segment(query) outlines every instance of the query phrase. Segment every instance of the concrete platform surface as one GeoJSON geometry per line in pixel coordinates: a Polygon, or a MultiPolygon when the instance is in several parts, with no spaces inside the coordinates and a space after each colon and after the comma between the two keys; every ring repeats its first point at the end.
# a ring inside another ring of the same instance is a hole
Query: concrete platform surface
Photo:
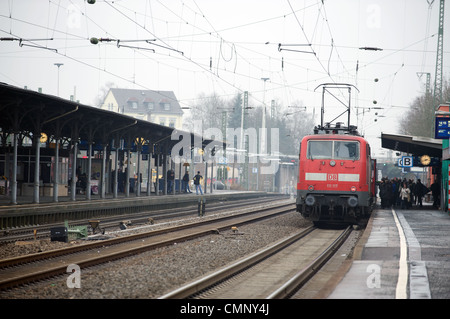
{"type": "Polygon", "coordinates": [[[448,213],[435,209],[429,204],[422,207],[415,207],[405,210],[395,208],[375,210],[355,252],[354,260],[348,271],[343,278],[328,297],[330,299],[446,299],[450,298],[450,217],[448,213]]]}

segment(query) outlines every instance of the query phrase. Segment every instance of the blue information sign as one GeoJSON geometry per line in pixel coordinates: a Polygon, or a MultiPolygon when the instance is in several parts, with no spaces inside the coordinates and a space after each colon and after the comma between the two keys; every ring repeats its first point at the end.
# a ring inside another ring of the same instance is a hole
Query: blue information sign
{"type": "Polygon", "coordinates": [[[450,118],[438,117],[436,117],[435,126],[435,139],[446,139],[450,138],[450,118]]]}

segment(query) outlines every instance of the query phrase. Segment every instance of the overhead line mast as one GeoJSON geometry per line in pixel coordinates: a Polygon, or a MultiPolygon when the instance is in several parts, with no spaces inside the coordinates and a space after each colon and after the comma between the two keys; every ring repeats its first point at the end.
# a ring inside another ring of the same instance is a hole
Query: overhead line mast
{"type": "Polygon", "coordinates": [[[438,34],[437,47],[436,66],[435,73],[434,94],[434,98],[435,108],[442,100],[442,83],[443,79],[442,75],[443,55],[443,33],[444,27],[443,29],[444,21],[444,6],[445,0],[440,0],[439,17],[439,23],[438,34]]]}

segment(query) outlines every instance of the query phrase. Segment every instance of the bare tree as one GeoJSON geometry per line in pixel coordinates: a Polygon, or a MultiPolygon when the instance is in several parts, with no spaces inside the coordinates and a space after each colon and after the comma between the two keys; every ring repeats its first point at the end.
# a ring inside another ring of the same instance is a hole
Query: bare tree
{"type": "MultiPolygon", "coordinates": [[[[241,127],[242,113],[242,94],[238,93],[228,100],[213,94],[208,96],[203,93],[198,96],[195,103],[190,106],[190,114],[184,119],[184,129],[192,131],[198,134],[203,134],[199,129],[205,130],[211,128],[223,129],[225,120],[228,128],[237,129],[241,127]]],[[[267,106],[266,119],[267,137],[268,141],[272,141],[271,136],[271,129],[277,129],[279,138],[278,143],[278,149],[280,153],[288,155],[298,155],[300,142],[303,136],[312,134],[314,126],[313,115],[309,113],[302,107],[303,103],[298,101],[292,105],[300,106],[298,107],[289,108],[275,101],[273,106],[267,106]]],[[[244,110],[244,129],[251,128],[255,128],[259,135],[259,129],[262,125],[262,118],[263,114],[262,107],[253,105],[249,100],[248,109],[244,110]]]]}
{"type": "Polygon", "coordinates": [[[443,97],[442,101],[435,101],[433,95],[428,92],[417,97],[414,100],[410,105],[411,107],[400,121],[400,130],[401,134],[418,136],[429,137],[434,137],[434,131],[435,111],[439,103],[440,104],[450,100],[450,87],[447,81],[445,81],[443,92],[443,97]]]}
{"type": "Polygon", "coordinates": [[[210,128],[222,128],[222,112],[227,106],[227,102],[216,94],[215,93],[207,97],[204,93],[201,93],[194,104],[190,106],[190,115],[188,115],[184,121],[185,123],[185,129],[191,130],[194,132],[201,134],[203,132],[198,132],[199,127],[199,120],[201,124],[200,126],[204,130],[210,128]]]}
{"type": "Polygon", "coordinates": [[[100,88],[99,92],[95,98],[94,101],[93,105],[98,107],[102,107],[101,106],[108,93],[111,87],[112,88],[117,88],[117,86],[114,82],[108,81],[110,82],[106,82],[104,86],[100,88]]]}

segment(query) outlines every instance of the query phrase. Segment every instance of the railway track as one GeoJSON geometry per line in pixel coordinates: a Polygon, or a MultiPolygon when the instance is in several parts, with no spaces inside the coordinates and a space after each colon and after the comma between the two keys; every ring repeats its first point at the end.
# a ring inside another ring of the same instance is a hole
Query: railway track
{"type": "Polygon", "coordinates": [[[213,219],[190,223],[178,226],[156,230],[74,246],[66,249],[61,249],[13,258],[0,260],[0,289],[3,290],[24,284],[66,273],[68,265],[75,264],[82,268],[84,268],[140,253],[149,250],[213,233],[236,226],[272,217],[277,215],[295,211],[295,206],[292,202],[284,202],[251,209],[238,214],[223,216],[213,219]]]}
{"type": "MultiPolygon", "coordinates": [[[[114,216],[100,216],[97,218],[86,219],[69,222],[69,226],[76,226],[89,225],[91,219],[97,219],[101,220],[101,227],[103,230],[110,229],[119,229],[120,222],[124,221],[128,221],[134,226],[148,223],[150,219],[153,221],[158,221],[192,215],[196,215],[198,211],[197,205],[191,205],[186,207],[182,211],[178,208],[161,209],[156,211],[152,211],[114,216]]],[[[56,223],[54,224],[38,225],[26,226],[7,230],[0,233],[0,243],[5,242],[23,241],[26,240],[47,238],[50,237],[50,228],[55,227],[62,226],[62,223],[56,223]]],[[[231,203],[222,202],[207,204],[207,213],[211,214],[234,208],[275,201],[273,197],[266,197],[268,198],[248,199],[238,200],[231,203]]],[[[93,231],[89,226],[89,232],[93,234],[93,231]]]]}
{"type": "Polygon", "coordinates": [[[292,294],[316,273],[325,262],[333,255],[346,239],[352,230],[351,226],[343,230],[330,230],[318,229],[311,226],[270,246],[217,271],[177,289],[163,295],[160,299],[200,298],[217,299],[279,299],[288,297],[292,294]]]}

